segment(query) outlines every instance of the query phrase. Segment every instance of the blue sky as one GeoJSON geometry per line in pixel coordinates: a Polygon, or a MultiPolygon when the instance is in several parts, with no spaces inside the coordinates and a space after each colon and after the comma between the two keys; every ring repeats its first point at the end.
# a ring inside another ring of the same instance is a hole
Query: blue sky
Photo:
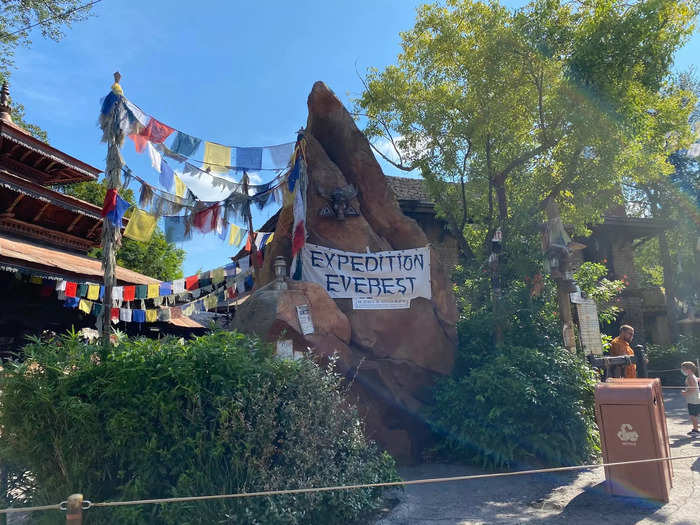
{"type": "MultiPolygon", "coordinates": [[[[203,139],[228,145],[259,146],[294,141],[295,131],[307,121],[306,97],[316,79],[325,81],[349,108],[351,98],[359,95],[363,87],[356,72],[393,63],[399,48],[399,32],[412,27],[419,0],[285,1],[250,2],[217,0],[196,2],[153,0],[135,2],[124,0],[104,0],[95,6],[93,17],[70,30],[59,44],[44,40],[35,32],[33,46],[16,51],[16,68],[11,77],[12,99],[25,105],[28,120],[47,130],[51,144],[103,170],[106,147],[101,142],[97,122],[100,98],[108,92],[114,70],[120,70],[125,95],[162,122],[203,139]]],[[[226,263],[234,250],[211,235],[182,244],[187,253],[184,269],[186,275],[226,263]]],[[[145,156],[136,154],[129,140],[123,149],[126,162],[137,174],[157,184],[157,176],[145,156]]],[[[697,32],[677,56],[676,69],[683,70],[696,63],[700,52],[700,36],[697,32]]],[[[258,216],[255,227],[261,225],[267,216],[258,216]]],[[[526,2],[510,1],[506,5],[516,7],[526,2]]]]}

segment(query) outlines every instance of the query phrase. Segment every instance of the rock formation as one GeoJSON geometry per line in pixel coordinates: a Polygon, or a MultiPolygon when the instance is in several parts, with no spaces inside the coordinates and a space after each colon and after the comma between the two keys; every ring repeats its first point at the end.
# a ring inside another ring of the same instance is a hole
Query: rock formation
{"type": "MultiPolygon", "coordinates": [[[[350,299],[330,299],[322,287],[309,283],[289,282],[290,290],[281,292],[274,306],[269,304],[269,323],[252,330],[255,308],[259,313],[266,308],[250,300],[250,305],[239,310],[235,324],[241,329],[265,334],[272,341],[281,330],[294,335],[295,347],[307,345],[314,354],[323,358],[337,351],[339,371],[353,380],[351,392],[366,422],[367,433],[396,457],[404,461],[418,456],[429,437],[422,413],[436,377],[450,373],[453,365],[456,342],[456,308],[449,281],[434,250],[431,250],[431,272],[432,300],[420,298],[412,300],[410,310],[353,310],[350,299]],[[313,335],[301,336],[294,308],[295,304],[309,304],[316,331],[313,335]]],[[[348,251],[359,252],[406,249],[426,246],[429,240],[414,220],[403,215],[365,136],[356,126],[351,116],[331,90],[321,82],[316,82],[308,99],[309,116],[305,133],[309,186],[306,224],[309,232],[308,242],[348,251]],[[353,205],[360,213],[360,217],[349,217],[342,221],[319,217],[318,212],[326,203],[318,189],[329,191],[348,184],[354,184],[360,191],[353,205]]],[[[291,248],[292,210],[290,205],[281,211],[272,244],[266,248],[265,264],[259,276],[257,287],[273,280],[272,264],[276,256],[284,256],[289,264],[291,248]]]]}

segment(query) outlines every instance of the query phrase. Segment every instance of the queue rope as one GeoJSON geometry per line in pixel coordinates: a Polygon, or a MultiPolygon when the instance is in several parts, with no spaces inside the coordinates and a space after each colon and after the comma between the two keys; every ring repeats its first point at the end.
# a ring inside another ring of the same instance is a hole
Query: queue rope
{"type": "MultiPolygon", "coordinates": [[[[384,482],[311,488],[286,489],[266,491],[200,496],[178,497],[122,501],[112,501],[93,503],[87,500],[83,501],[83,510],[95,507],[111,507],[200,501],[297,494],[373,488],[392,487],[483,479],[547,473],[566,472],[570,471],[612,467],[626,465],[700,458],[699,454],[662,458],[655,458],[618,462],[589,464],[581,465],[485,474],[470,475],[391,482],[384,482]]],[[[66,510],[66,501],[58,504],[30,507],[0,509],[0,514],[21,513],[49,510],[66,510]]]]}

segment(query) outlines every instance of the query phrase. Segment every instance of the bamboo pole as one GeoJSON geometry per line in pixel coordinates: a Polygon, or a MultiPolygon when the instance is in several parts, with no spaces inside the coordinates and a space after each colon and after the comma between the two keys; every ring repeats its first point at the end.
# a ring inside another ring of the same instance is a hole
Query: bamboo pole
{"type": "Polygon", "coordinates": [[[257,260],[256,254],[257,250],[253,236],[254,230],[253,231],[252,213],[250,208],[249,189],[249,178],[247,172],[244,172],[242,182],[244,195],[245,195],[247,204],[245,209],[247,222],[249,230],[249,239],[251,240],[250,259],[250,263],[253,268],[253,277],[255,282],[257,282],[258,273],[257,260]]]}

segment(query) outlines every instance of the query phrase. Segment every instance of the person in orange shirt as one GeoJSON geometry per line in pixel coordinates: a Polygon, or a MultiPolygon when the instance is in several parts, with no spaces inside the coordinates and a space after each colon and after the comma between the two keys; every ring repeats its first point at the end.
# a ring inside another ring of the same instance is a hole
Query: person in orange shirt
{"type": "MultiPolygon", "coordinates": [[[[634,336],[634,328],[628,325],[621,325],[619,335],[612,340],[610,346],[610,356],[622,356],[627,355],[634,356],[634,352],[630,345],[631,342],[634,336]]],[[[628,378],[635,378],[637,377],[635,364],[631,364],[624,367],[623,377],[628,378]]]]}

